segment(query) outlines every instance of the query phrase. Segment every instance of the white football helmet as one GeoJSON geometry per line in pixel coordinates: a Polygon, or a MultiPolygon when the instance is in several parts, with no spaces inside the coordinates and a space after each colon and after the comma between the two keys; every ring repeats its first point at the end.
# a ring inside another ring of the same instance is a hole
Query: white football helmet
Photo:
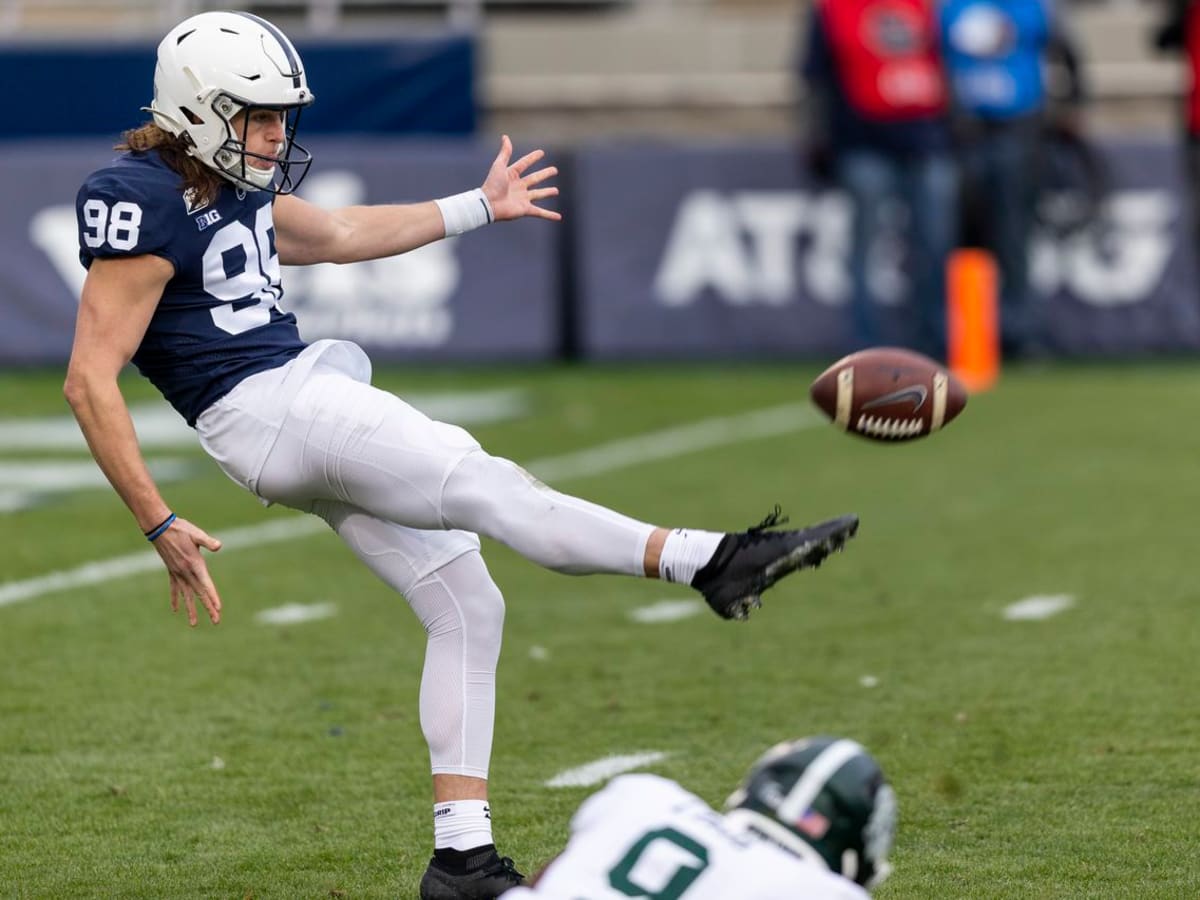
{"type": "Polygon", "coordinates": [[[154,99],[149,109],[159,127],[186,140],[189,153],[224,177],[245,188],[287,195],[298,187],[312,161],[311,154],[293,141],[300,110],[313,102],[299,55],[288,38],[276,27],[262,18],[244,12],[206,12],[187,19],[171,30],[158,46],[154,83],[154,99]],[[273,156],[248,152],[245,145],[246,125],[254,108],[284,112],[284,141],[273,156]],[[272,168],[258,168],[248,164],[248,157],[272,162],[272,168]],[[236,134],[231,120],[245,109],[241,133],[236,134]]]}

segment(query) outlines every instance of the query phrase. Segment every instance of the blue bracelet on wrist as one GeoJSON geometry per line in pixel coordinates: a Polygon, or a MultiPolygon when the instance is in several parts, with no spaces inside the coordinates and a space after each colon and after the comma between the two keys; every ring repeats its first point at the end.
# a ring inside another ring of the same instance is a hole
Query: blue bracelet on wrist
{"type": "Polygon", "coordinates": [[[153,542],[165,532],[177,518],[176,514],[172,512],[162,523],[149,531],[144,533],[147,540],[153,542]]]}

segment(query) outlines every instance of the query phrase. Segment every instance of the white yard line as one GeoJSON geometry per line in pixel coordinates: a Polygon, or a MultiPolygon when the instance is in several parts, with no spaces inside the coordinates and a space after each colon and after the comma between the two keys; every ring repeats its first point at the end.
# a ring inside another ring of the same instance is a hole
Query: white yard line
{"type": "Polygon", "coordinates": [[[822,424],[823,420],[808,403],[772,407],[738,415],[714,418],[599,445],[589,449],[530,462],[524,467],[540,478],[551,483],[567,479],[602,474],[644,463],[672,459],[689,454],[767,437],[777,436],[822,424]]]}
{"type": "MultiPolygon", "coordinates": [[[[546,481],[558,482],[616,471],[643,463],[665,460],[720,447],[811,428],[824,422],[806,402],[768,408],[732,416],[718,417],[608,443],[580,451],[531,461],[525,467],[546,481]]],[[[92,586],[136,574],[158,570],[162,564],[155,550],[147,550],[0,585],[0,607],[71,589],[92,586]]],[[[300,516],[242,528],[213,531],[224,541],[223,553],[302,537],[328,530],[322,521],[312,517],[300,516]]]]}
{"type": "Polygon", "coordinates": [[[613,777],[666,759],[669,754],[659,751],[649,751],[630,754],[606,757],[581,766],[561,772],[545,782],[545,786],[554,788],[569,787],[584,787],[596,785],[613,777]]]}
{"type": "MultiPolygon", "coordinates": [[[[526,416],[530,405],[526,392],[517,388],[501,388],[483,391],[414,393],[405,395],[405,401],[435,419],[466,425],[502,421],[526,416]]],[[[71,414],[42,417],[0,418],[0,450],[88,450],[77,422],[71,414]]],[[[196,434],[170,406],[161,400],[133,405],[129,408],[142,449],[193,448],[199,444],[196,434]]]]}
{"type": "MultiPolygon", "coordinates": [[[[0,607],[37,598],[46,594],[78,588],[92,586],[139,573],[162,570],[162,561],[154,549],[85,564],[72,569],[54,572],[28,579],[0,584],[0,607]]],[[[328,530],[324,522],[314,517],[302,516],[290,516],[287,518],[258,525],[219,532],[226,552],[290,540],[328,530]]]]}

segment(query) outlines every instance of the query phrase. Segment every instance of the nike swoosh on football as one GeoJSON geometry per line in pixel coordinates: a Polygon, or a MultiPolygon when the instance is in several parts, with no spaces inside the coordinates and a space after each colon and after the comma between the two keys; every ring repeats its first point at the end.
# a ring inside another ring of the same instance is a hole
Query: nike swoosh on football
{"type": "Polygon", "coordinates": [[[926,401],[928,396],[928,389],[921,385],[914,385],[890,393],[863,404],[862,410],[872,409],[910,400],[913,404],[913,413],[919,411],[926,401]]]}

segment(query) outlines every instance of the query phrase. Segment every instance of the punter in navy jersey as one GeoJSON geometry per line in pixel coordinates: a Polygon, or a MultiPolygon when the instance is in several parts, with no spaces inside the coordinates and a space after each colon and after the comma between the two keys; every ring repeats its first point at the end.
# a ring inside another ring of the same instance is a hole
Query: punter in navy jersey
{"type": "Polygon", "coordinates": [[[419,888],[422,900],[488,899],[522,881],[511,861],[494,851],[487,787],[504,602],[481,557],[478,534],[486,534],[542,566],[562,572],[626,574],[691,584],[723,618],[744,618],[766,588],[793,570],[814,566],[854,535],[858,519],[847,515],[804,530],[767,530],[775,515],[748,533],[659,528],[550,489],[507,460],[489,455],[460,427],[430,420],[399,398],[370,386],[370,362],[355,344],[331,339],[305,344],[285,306],[280,264],[347,263],[393,255],[491,223],[525,217],[560,219],[538,203],[558,194],[539,149],[514,161],[507,135],[480,188],[428,202],[322,210],[294,194],[313,158],[295,139],[301,110],[313,102],[300,57],[287,37],[266,20],[245,13],[209,12],[182,21],[159,44],[150,121],[126,133],[119,160],[88,177],[76,198],[81,258],[87,270],[64,391],[98,463],[160,555],[169,574],[171,606],[197,624],[197,603],[216,624],[223,605],[202,553],[219,550],[221,542],[171,509],[148,473],[116,376],[131,360],[197,431],[201,444],[229,477],[265,502],[283,504],[321,517],[382,580],[404,597],[428,633],[419,711],[433,772],[435,852],[419,888]]]}
{"type": "Polygon", "coordinates": [[[171,264],[174,271],[132,361],[193,427],[200,413],[249,375],[282,365],[298,355],[307,346],[299,334],[294,315],[282,312],[277,304],[283,294],[275,242],[271,193],[236,188],[219,192],[212,203],[197,202],[180,193],[178,175],[157,153],[132,153],[90,176],[80,189],[76,206],[82,234],[80,258],[86,268],[95,260],[151,254],[171,264]],[[98,226],[107,208],[109,223],[102,236],[98,226]]]}

